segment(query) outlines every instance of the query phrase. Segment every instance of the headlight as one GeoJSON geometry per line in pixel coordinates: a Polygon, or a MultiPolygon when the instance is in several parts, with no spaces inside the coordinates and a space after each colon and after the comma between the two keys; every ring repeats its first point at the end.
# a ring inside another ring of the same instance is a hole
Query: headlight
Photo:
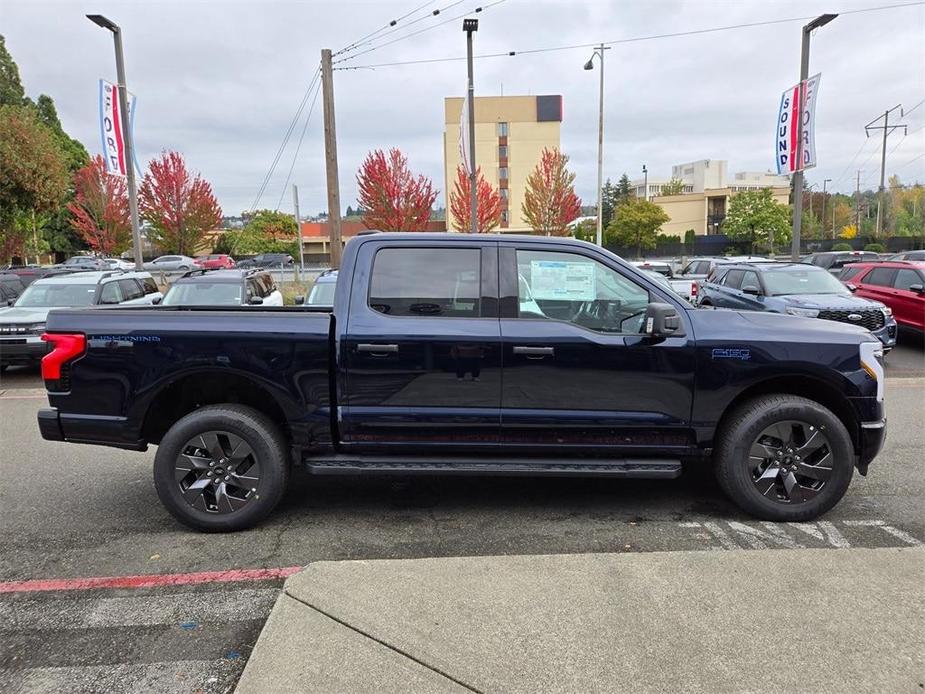
{"type": "Polygon", "coordinates": [[[30,331],[35,334],[41,334],[45,332],[46,328],[46,323],[37,323],[30,326],[30,331]]]}
{"type": "Polygon", "coordinates": [[[892,309],[888,307],[884,306],[885,307],[881,307],[881,311],[883,312],[884,316],[888,318],[892,316],[892,309]]]}
{"type": "Polygon", "coordinates": [[[884,374],[883,367],[880,361],[883,356],[883,348],[882,343],[878,342],[864,342],[859,345],[860,357],[860,365],[864,370],[877,384],[877,400],[882,402],[884,389],[884,374]]]}
{"type": "Polygon", "coordinates": [[[819,315],[819,310],[815,309],[792,307],[786,307],[785,310],[787,314],[796,316],[814,318],[819,315]]]}

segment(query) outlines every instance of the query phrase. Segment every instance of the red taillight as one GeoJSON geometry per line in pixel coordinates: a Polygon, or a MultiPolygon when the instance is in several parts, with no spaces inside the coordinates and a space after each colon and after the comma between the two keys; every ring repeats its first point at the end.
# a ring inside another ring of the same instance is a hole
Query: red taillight
{"type": "Polygon", "coordinates": [[[41,336],[42,341],[51,342],[53,346],[53,350],[44,356],[41,363],[42,376],[44,380],[59,380],[61,376],[61,368],[69,361],[83,354],[86,348],[86,339],[84,335],[80,334],[46,333],[41,336]]]}
{"type": "Polygon", "coordinates": [[[694,297],[698,295],[698,286],[696,282],[692,282],[691,287],[691,291],[690,293],[692,297],[694,297]]]}

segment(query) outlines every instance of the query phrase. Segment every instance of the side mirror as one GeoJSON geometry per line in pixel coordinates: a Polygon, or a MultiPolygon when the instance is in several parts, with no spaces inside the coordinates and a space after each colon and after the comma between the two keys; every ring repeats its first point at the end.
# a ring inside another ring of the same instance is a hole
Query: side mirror
{"type": "Polygon", "coordinates": [[[910,286],[908,290],[919,294],[925,294],[925,287],[921,284],[914,284],[910,286]]]}
{"type": "Polygon", "coordinates": [[[264,302],[262,297],[256,296],[254,296],[249,299],[248,303],[251,305],[262,305],[264,302]]]}
{"type": "Polygon", "coordinates": [[[855,284],[851,283],[847,283],[846,286],[851,292],[856,292],[858,288],[855,284]]]}
{"type": "Polygon", "coordinates": [[[303,295],[299,295],[294,297],[294,304],[297,305],[304,305],[306,297],[303,295]]]}
{"type": "Polygon", "coordinates": [[[681,327],[681,320],[679,315],[675,308],[668,304],[656,302],[650,302],[646,309],[644,327],[644,333],[649,336],[653,337],[662,338],[670,336],[678,332],[681,327]]]}
{"type": "Polygon", "coordinates": [[[750,295],[756,296],[760,295],[760,288],[753,285],[747,285],[742,288],[743,293],[750,295]]]}
{"type": "Polygon", "coordinates": [[[152,299],[152,305],[157,305],[161,304],[163,300],[163,296],[157,296],[152,299]]]}

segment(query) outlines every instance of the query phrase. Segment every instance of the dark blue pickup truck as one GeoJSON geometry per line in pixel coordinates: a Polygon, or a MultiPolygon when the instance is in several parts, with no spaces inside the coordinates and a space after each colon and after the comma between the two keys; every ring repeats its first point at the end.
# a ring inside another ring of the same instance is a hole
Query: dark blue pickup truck
{"type": "Polygon", "coordinates": [[[669,478],[679,475],[683,464],[713,464],[721,487],[740,507],[762,519],[802,521],[826,512],[845,494],[856,467],[864,475],[885,438],[881,342],[860,327],[783,315],[696,309],[608,251],[573,239],[458,234],[370,234],[349,241],[337,280],[333,308],[223,309],[187,307],[117,308],[54,311],[48,318],[46,339],[54,345],[42,367],[51,407],[38,413],[43,438],[140,450],[157,443],[153,474],[161,501],[181,522],[203,531],[228,531],[252,526],[270,513],[283,495],[293,464],[316,474],[393,473],[575,475],[669,478]]]}

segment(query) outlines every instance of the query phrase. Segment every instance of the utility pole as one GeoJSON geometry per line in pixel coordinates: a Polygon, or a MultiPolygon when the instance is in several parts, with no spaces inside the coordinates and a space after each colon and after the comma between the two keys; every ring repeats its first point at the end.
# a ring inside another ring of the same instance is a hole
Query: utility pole
{"type": "Polygon", "coordinates": [[[800,262],[800,243],[802,216],[803,190],[804,175],[803,170],[803,133],[805,86],[809,71],[810,41],[811,35],[814,30],[827,24],[837,17],[837,14],[822,14],[803,27],[802,34],[799,89],[800,99],[798,105],[799,115],[797,121],[797,143],[796,152],[790,155],[796,157],[796,166],[793,178],[794,201],[793,208],[791,261],[800,262]]]}
{"type": "Polygon", "coordinates": [[[103,15],[86,15],[88,19],[102,28],[109,30],[113,35],[114,40],[119,107],[122,130],[124,135],[124,144],[125,166],[130,216],[133,239],[133,253],[137,272],[143,270],[143,262],[134,165],[135,161],[133,134],[127,100],[127,90],[121,34],[121,28],[103,15]]]}
{"type": "MultiPolygon", "coordinates": [[[[826,187],[828,182],[832,181],[832,179],[824,179],[823,184],[823,188],[822,211],[821,215],[822,233],[821,235],[824,239],[825,225],[826,196],[826,187]]],[[[834,235],[834,222],[833,224],[833,237],[834,235]]],[[[833,204],[833,211],[834,209],[834,202],[833,204]]]]}
{"type": "Polygon", "coordinates": [[[644,198],[647,202],[649,200],[648,177],[647,166],[644,164],[642,168],[642,172],[644,173],[644,198]]]}
{"type": "Polygon", "coordinates": [[[328,220],[330,231],[330,264],[332,268],[339,268],[342,254],[342,243],[338,169],[332,66],[332,54],[330,49],[321,49],[321,66],[326,170],[328,202],[328,220]]]}
{"type": "Polygon", "coordinates": [[[468,116],[469,161],[470,209],[470,233],[478,234],[478,221],[477,180],[475,156],[475,114],[473,70],[473,51],[472,34],[478,30],[479,19],[466,19],[462,25],[467,37],[468,116]]]}
{"type": "Polygon", "coordinates": [[[903,124],[895,124],[891,126],[889,123],[889,116],[891,112],[900,109],[902,118],[903,113],[901,104],[890,109],[886,110],[882,116],[879,116],[865,126],[865,134],[870,137],[870,131],[883,130],[882,142],[880,182],[878,192],[878,203],[876,233],[879,239],[882,230],[881,226],[882,221],[881,210],[884,201],[885,185],[885,176],[886,148],[888,135],[894,130],[902,128],[905,136],[907,133],[907,126],[903,124]],[[883,118],[883,126],[872,125],[883,118]]]}
{"type": "Polygon", "coordinates": [[[304,266],[304,259],[303,242],[301,230],[298,194],[297,186],[294,183],[292,187],[293,195],[294,212],[298,241],[299,255],[300,281],[304,276],[305,269],[304,266]]]}
{"type": "Polygon", "coordinates": [[[603,138],[604,116],[604,51],[611,48],[602,44],[596,47],[592,56],[584,65],[585,70],[593,70],[593,58],[597,55],[600,59],[599,111],[598,154],[597,204],[596,244],[602,247],[603,217],[602,207],[603,203],[602,193],[603,177],[603,138]]]}
{"type": "Polygon", "coordinates": [[[860,211],[861,207],[860,188],[860,182],[861,170],[857,170],[856,197],[855,226],[856,233],[859,237],[860,233],[860,211]]]}

